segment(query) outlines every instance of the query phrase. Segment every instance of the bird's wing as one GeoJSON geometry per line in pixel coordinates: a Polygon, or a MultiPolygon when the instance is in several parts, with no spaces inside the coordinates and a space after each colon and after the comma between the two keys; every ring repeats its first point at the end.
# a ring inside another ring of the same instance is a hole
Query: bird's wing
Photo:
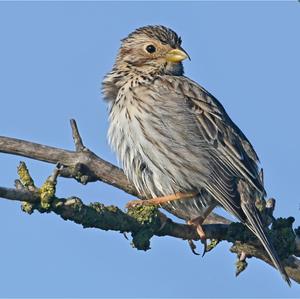
{"type": "Polygon", "coordinates": [[[164,76],[158,79],[163,81],[155,85],[156,92],[159,85],[161,89],[159,92],[161,95],[165,94],[170,99],[178,100],[179,98],[186,103],[186,109],[188,109],[191,117],[194,117],[201,137],[205,139],[210,149],[210,160],[211,172],[207,188],[210,193],[230,212],[241,220],[242,214],[239,202],[237,202],[237,192],[236,188],[238,179],[242,179],[248,183],[261,194],[265,193],[258,169],[258,158],[251,144],[239,128],[232,121],[219,101],[208,92],[196,83],[185,77],[164,76]]]}
{"type": "MultiPolygon", "coordinates": [[[[244,223],[258,238],[262,243],[274,264],[281,273],[284,279],[290,284],[290,281],[272,244],[268,235],[265,231],[260,214],[255,205],[256,195],[263,196],[265,192],[258,170],[258,158],[251,144],[239,128],[235,125],[219,102],[208,92],[196,83],[185,77],[163,76],[158,79],[158,83],[154,82],[153,91],[156,91],[156,99],[161,98],[158,104],[162,104],[162,98],[166,101],[172,101],[185,110],[181,112],[187,117],[192,119],[195,126],[189,127],[196,132],[195,128],[198,127],[198,138],[206,141],[205,146],[210,155],[208,156],[210,169],[206,184],[206,189],[224,208],[235,216],[244,223]]],[[[199,148],[199,154],[204,153],[199,148]]],[[[185,131],[187,136],[189,131],[185,131]]]]}

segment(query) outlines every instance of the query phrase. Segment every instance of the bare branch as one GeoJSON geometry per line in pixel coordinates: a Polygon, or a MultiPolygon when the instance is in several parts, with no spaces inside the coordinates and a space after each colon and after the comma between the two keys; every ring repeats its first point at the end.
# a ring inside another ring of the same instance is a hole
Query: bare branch
{"type": "Polygon", "coordinates": [[[63,177],[74,178],[79,181],[81,181],[81,177],[85,175],[89,177],[89,180],[83,182],[94,181],[101,181],[123,190],[128,193],[137,197],[138,193],[132,184],[129,183],[126,177],[121,169],[106,161],[105,161],[90,151],[86,151],[76,152],[43,145],[14,138],[0,136],[0,152],[10,154],[21,156],[49,163],[55,164],[59,163],[65,166],[59,175],[63,177]]]}
{"type": "Polygon", "coordinates": [[[39,200],[39,196],[38,192],[34,192],[36,193],[23,189],[21,190],[17,189],[0,187],[0,197],[3,198],[15,201],[25,201],[30,203],[34,203],[38,201],[39,200]]]}

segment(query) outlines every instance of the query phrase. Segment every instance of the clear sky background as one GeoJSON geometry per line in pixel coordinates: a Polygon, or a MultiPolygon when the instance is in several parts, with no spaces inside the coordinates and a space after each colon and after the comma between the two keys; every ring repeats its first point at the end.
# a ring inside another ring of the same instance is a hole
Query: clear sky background
{"type": "MultiPolygon", "coordinates": [[[[73,150],[69,119],[75,117],[86,145],[103,158],[115,163],[115,157],[106,142],[107,114],[105,103],[101,99],[100,82],[113,63],[120,39],[139,26],[150,24],[163,24],[176,30],[183,37],[183,46],[193,59],[185,63],[186,75],[198,82],[215,95],[223,104],[229,114],[249,138],[259,154],[265,173],[266,188],[269,196],[277,198],[276,216],[294,216],[299,226],[299,176],[300,158],[299,118],[300,100],[299,77],[300,67],[299,56],[300,2],[288,2],[108,2],[0,2],[0,134],[73,150]]],[[[255,259],[250,259],[248,269],[236,279],[234,275],[236,256],[229,252],[230,244],[223,242],[203,258],[193,255],[185,241],[169,238],[153,238],[151,251],[143,252],[131,248],[130,243],[119,233],[83,228],[73,223],[64,221],[54,214],[42,215],[35,213],[30,216],[21,212],[19,203],[0,199],[0,297],[102,297],[204,297],[300,297],[300,286],[295,284],[289,289],[274,269],[255,259]]],[[[82,186],[74,180],[59,178],[57,196],[77,195],[86,202],[97,201],[122,207],[133,197],[100,182],[82,186]]],[[[53,165],[12,156],[0,154],[0,185],[12,188],[19,160],[25,160],[37,184],[41,184],[52,171],[53,165]]]]}

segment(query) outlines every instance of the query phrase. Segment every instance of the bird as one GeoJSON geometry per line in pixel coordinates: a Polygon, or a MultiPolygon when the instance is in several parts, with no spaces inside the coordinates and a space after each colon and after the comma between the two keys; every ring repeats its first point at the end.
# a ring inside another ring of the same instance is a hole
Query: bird
{"type": "Polygon", "coordinates": [[[249,140],[231,119],[220,102],[210,93],[197,83],[184,75],[183,60],[191,58],[181,45],[183,41],[175,31],[162,25],[148,25],[136,29],[123,39],[112,69],[104,78],[102,84],[103,99],[107,102],[109,114],[108,140],[118,159],[128,179],[136,188],[143,198],[153,203],[159,204],[169,212],[195,226],[201,239],[205,239],[205,233],[201,225],[215,207],[220,206],[237,218],[259,239],[273,263],[290,286],[290,280],[273,246],[259,211],[255,205],[256,198],[263,200],[266,195],[259,169],[259,158],[249,140]]]}

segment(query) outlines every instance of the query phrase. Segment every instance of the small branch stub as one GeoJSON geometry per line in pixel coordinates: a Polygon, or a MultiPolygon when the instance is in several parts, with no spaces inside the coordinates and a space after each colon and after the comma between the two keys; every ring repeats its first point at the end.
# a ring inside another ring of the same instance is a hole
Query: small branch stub
{"type": "MultiPolygon", "coordinates": [[[[37,189],[25,163],[26,162],[21,161],[17,169],[18,174],[20,179],[15,180],[15,187],[20,190],[37,191],[37,189]]],[[[24,201],[21,205],[21,210],[26,213],[31,214],[33,213],[35,207],[34,204],[24,201]]]]}
{"type": "Polygon", "coordinates": [[[58,163],[53,171],[53,173],[49,176],[45,182],[39,190],[41,200],[40,202],[41,208],[45,210],[50,212],[51,204],[51,203],[55,197],[57,178],[62,168],[61,164],[58,163]]]}
{"type": "Polygon", "coordinates": [[[30,191],[32,191],[36,190],[36,188],[34,184],[34,182],[32,178],[29,173],[28,169],[25,163],[21,161],[17,169],[21,184],[30,191]]]}
{"type": "Polygon", "coordinates": [[[246,260],[246,254],[243,250],[239,255],[238,253],[238,259],[236,263],[236,276],[237,276],[247,268],[248,264],[246,260]]]}

